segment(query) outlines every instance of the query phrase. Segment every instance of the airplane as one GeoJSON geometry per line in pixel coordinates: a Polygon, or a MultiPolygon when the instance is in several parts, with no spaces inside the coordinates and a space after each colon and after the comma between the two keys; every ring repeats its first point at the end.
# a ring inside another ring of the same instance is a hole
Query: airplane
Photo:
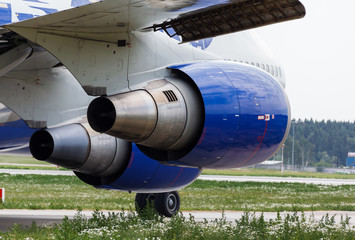
{"type": "Polygon", "coordinates": [[[150,204],[162,215],[170,217],[180,210],[180,198],[177,191],[195,181],[205,168],[215,169],[238,168],[254,165],[270,158],[279,150],[285,141],[290,127],[290,107],[285,90],[285,74],[280,64],[253,30],[258,27],[301,18],[305,16],[305,7],[297,0],[65,0],[0,0],[0,100],[4,105],[0,105],[0,152],[23,152],[30,151],[34,158],[71,169],[80,180],[99,189],[117,190],[136,193],[136,207],[139,212],[150,204]]]}

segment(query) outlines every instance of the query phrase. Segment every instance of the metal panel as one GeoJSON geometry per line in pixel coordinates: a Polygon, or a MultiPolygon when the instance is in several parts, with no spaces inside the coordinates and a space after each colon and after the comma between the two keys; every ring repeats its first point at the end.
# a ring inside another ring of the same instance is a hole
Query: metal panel
{"type": "Polygon", "coordinates": [[[64,68],[55,68],[53,69],[48,69],[28,71],[12,71],[0,79],[0,101],[19,115],[29,126],[34,128],[39,127],[49,127],[55,125],[62,124],[67,121],[72,121],[86,115],[86,109],[92,98],[85,93],[74,77],[70,74],[68,70],[64,68]]]}
{"type": "Polygon", "coordinates": [[[232,3],[217,5],[208,8],[187,13],[176,18],[153,26],[154,31],[158,31],[163,30],[172,37],[176,35],[181,35],[183,42],[188,42],[197,40],[245,30],[296,19],[301,18],[305,16],[305,7],[297,0],[239,0],[232,3]],[[174,29],[175,33],[171,35],[168,30],[170,28],[174,29]]]}
{"type": "Polygon", "coordinates": [[[249,166],[266,160],[274,154],[285,140],[289,129],[290,111],[287,97],[281,85],[270,75],[258,68],[242,64],[224,61],[213,61],[196,63],[171,67],[175,69],[180,69],[193,79],[200,89],[205,105],[205,122],[204,131],[198,144],[189,154],[173,163],[210,168],[229,168],[249,166]]]}

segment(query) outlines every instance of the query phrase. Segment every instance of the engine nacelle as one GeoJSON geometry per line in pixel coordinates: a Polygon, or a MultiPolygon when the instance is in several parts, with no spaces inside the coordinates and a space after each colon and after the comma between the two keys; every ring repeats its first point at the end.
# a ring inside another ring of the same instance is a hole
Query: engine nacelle
{"type": "Polygon", "coordinates": [[[145,86],[138,87],[133,91],[114,96],[97,98],[90,105],[88,109],[88,121],[94,130],[106,133],[136,143],[139,149],[149,157],[172,165],[212,168],[231,168],[248,166],[262,162],[274,155],[286,139],[290,124],[290,109],[287,96],[282,86],[268,73],[258,68],[249,65],[225,61],[210,61],[208,62],[198,62],[170,67],[172,74],[163,80],[153,81],[148,81],[145,86]]]}
{"type": "Polygon", "coordinates": [[[204,128],[200,139],[194,149],[187,155],[175,161],[174,164],[183,164],[208,168],[236,168],[254,165],[266,160],[273,156],[281,147],[287,137],[290,126],[290,108],[287,96],[279,82],[266,72],[253,66],[228,61],[212,61],[208,62],[201,62],[171,67],[178,78],[194,81],[200,91],[204,102],[205,116],[204,128]]]}
{"type": "Polygon", "coordinates": [[[108,97],[101,97],[92,101],[88,108],[87,116],[90,126],[96,131],[114,136],[137,144],[149,148],[165,151],[180,152],[186,149],[194,146],[202,131],[203,121],[203,104],[199,91],[188,83],[180,81],[168,81],[164,79],[147,82],[143,89],[108,97]]]}
{"type": "Polygon", "coordinates": [[[86,127],[80,124],[72,124],[56,128],[39,130],[33,134],[30,140],[30,150],[32,154],[36,159],[48,162],[70,169],[79,174],[85,174],[99,178],[101,183],[112,182],[111,177],[115,179],[125,170],[131,155],[131,143],[103,134],[98,134],[86,127]]]}
{"type": "Polygon", "coordinates": [[[39,130],[32,135],[30,142],[30,149],[32,154],[36,159],[52,163],[67,168],[72,169],[78,178],[84,182],[99,188],[117,189],[130,192],[153,193],[172,191],[179,189],[188,185],[196,179],[202,171],[198,168],[186,168],[182,167],[168,166],[150,158],[140,151],[136,145],[116,138],[108,135],[96,133],[86,125],[76,124],[72,124],[56,128],[39,130]]]}

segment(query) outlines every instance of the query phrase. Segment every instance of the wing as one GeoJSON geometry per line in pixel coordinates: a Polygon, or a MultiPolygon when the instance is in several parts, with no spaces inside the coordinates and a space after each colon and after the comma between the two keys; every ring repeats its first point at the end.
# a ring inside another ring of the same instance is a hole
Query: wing
{"type": "Polygon", "coordinates": [[[95,3],[13,24],[5,26],[33,41],[42,33],[109,42],[117,43],[117,34],[130,32],[144,29],[165,30],[172,28],[176,34],[181,36],[184,42],[191,41],[254,28],[285,21],[301,18],[305,16],[305,7],[297,0],[220,0],[216,1],[202,0],[168,0],[164,1],[158,0],[131,1],[127,0],[108,0],[95,3]]]}
{"type": "MultiPolygon", "coordinates": [[[[298,18],[305,16],[305,10],[302,4],[297,0],[152,0],[105,0],[36,18],[7,25],[5,27],[30,41],[29,46],[33,46],[32,42],[39,45],[50,53],[66,67],[73,76],[63,71],[53,70],[50,76],[38,74],[34,79],[26,80],[23,87],[13,79],[28,79],[32,73],[20,72],[9,74],[1,79],[0,100],[17,113],[32,127],[40,127],[57,124],[77,116],[67,109],[76,108],[83,115],[90,99],[82,95],[73,82],[77,81],[89,96],[112,95],[127,91],[149,79],[163,79],[166,75],[166,68],[177,63],[206,59],[214,59],[201,51],[195,50],[187,45],[178,45],[176,41],[169,41],[167,35],[153,31],[174,32],[182,37],[184,42],[207,37],[216,36],[298,18]],[[40,114],[27,109],[41,109],[40,114]],[[38,81],[44,82],[43,78],[47,79],[43,87],[38,81]],[[28,90],[29,94],[22,94],[28,90]],[[49,116],[54,119],[50,121],[49,116]]],[[[19,46],[17,50],[7,52],[0,59],[25,59],[31,52],[26,50],[28,46],[26,42],[24,46],[19,46]],[[18,51],[22,49],[27,51],[18,51]]],[[[0,72],[0,76],[4,74],[10,69],[17,65],[19,61],[10,61],[6,71],[0,72]]],[[[31,59],[36,55],[32,54],[31,59]]]]}
{"type": "MultiPolygon", "coordinates": [[[[128,88],[127,84],[129,72],[129,58],[135,50],[131,49],[131,43],[137,34],[161,30],[180,35],[185,42],[244,30],[275,23],[303,17],[305,13],[305,7],[297,0],[220,0],[216,1],[204,0],[135,0],[106,0],[95,3],[8,25],[7,28],[40,45],[50,52],[67,67],[84,88],[89,95],[100,95],[116,93],[128,88]]],[[[135,54],[142,55],[142,49],[138,49],[135,54]]],[[[152,41],[146,49],[154,45],[152,41]]],[[[165,67],[163,66],[152,66],[152,68],[165,67]]]]}

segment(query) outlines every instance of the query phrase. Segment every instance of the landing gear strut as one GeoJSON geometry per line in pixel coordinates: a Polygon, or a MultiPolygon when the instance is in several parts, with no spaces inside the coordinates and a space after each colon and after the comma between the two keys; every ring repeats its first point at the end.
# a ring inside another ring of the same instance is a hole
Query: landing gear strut
{"type": "Polygon", "coordinates": [[[137,193],[135,198],[136,208],[137,212],[140,212],[148,206],[153,207],[160,214],[167,217],[172,217],[172,216],[177,214],[180,208],[180,199],[179,195],[177,191],[172,191],[174,192],[160,193],[153,194],[149,193],[150,194],[142,193],[137,193]]]}

